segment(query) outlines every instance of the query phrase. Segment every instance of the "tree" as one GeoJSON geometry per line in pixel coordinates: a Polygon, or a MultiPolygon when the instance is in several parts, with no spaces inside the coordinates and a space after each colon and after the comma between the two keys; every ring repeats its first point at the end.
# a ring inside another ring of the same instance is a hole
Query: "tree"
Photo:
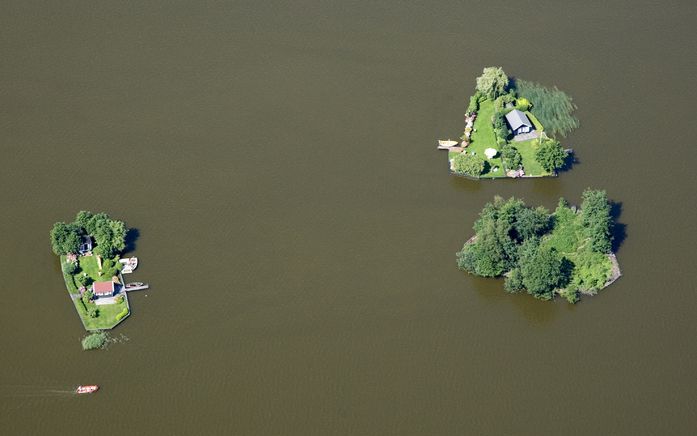
{"type": "Polygon", "coordinates": [[[606,191],[586,189],[582,196],[583,200],[581,205],[582,213],[581,221],[588,237],[590,238],[593,251],[604,253],[610,252],[612,244],[612,225],[611,208],[606,191]]]}
{"type": "Polygon", "coordinates": [[[476,177],[477,177],[485,170],[485,161],[480,157],[475,155],[463,153],[460,153],[454,157],[452,167],[455,172],[476,177]]]}
{"type": "Polygon", "coordinates": [[[511,293],[517,293],[522,291],[525,289],[524,287],[522,274],[519,268],[515,268],[510,271],[506,278],[504,282],[504,291],[511,293]]]}
{"type": "Polygon", "coordinates": [[[509,80],[505,73],[501,67],[487,67],[483,69],[483,74],[476,79],[476,89],[481,93],[490,99],[494,99],[498,96],[504,94],[508,85],[509,80]]]}
{"type": "Polygon", "coordinates": [[[522,162],[522,157],[518,150],[514,146],[507,145],[502,148],[501,153],[502,158],[510,169],[517,169],[521,166],[522,162]]]}
{"type": "Polygon", "coordinates": [[[520,251],[519,264],[523,284],[528,293],[539,299],[546,300],[552,299],[555,288],[563,286],[568,282],[569,274],[562,261],[561,256],[553,249],[545,249],[540,247],[539,239],[533,238],[525,241],[521,247],[520,251]]]}
{"type": "Polygon", "coordinates": [[[535,156],[537,161],[546,171],[551,172],[564,166],[568,155],[558,141],[550,139],[541,142],[535,156]]]}
{"type": "Polygon", "coordinates": [[[516,219],[515,228],[519,239],[524,240],[539,236],[540,236],[548,229],[550,220],[548,211],[541,207],[535,209],[524,207],[518,213],[516,219]]]}
{"type": "Polygon", "coordinates": [[[76,276],[76,279],[80,286],[87,288],[88,287],[93,283],[93,279],[90,276],[83,273],[83,274],[76,276]]]}
{"type": "Polygon", "coordinates": [[[74,274],[78,270],[78,266],[77,262],[66,262],[64,265],[64,272],[68,274],[74,274]]]}
{"type": "Polygon", "coordinates": [[[78,251],[81,240],[82,233],[80,228],[72,223],[68,224],[61,222],[54,223],[54,225],[50,233],[51,243],[53,252],[58,255],[64,255],[70,253],[74,253],[78,251]]]}

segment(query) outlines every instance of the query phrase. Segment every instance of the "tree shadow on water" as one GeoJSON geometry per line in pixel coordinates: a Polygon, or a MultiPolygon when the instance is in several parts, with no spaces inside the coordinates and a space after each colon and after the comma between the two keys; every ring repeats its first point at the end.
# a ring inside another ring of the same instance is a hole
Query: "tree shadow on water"
{"type": "Polygon", "coordinates": [[[610,214],[614,224],[611,230],[612,242],[612,250],[615,254],[617,252],[627,236],[627,230],[626,232],[627,225],[618,221],[619,218],[622,212],[622,203],[620,202],[610,201],[610,214]]]}
{"type": "Polygon", "coordinates": [[[135,251],[136,246],[135,243],[140,235],[139,229],[135,228],[130,228],[127,233],[125,239],[125,247],[124,252],[130,252],[135,251]]]}

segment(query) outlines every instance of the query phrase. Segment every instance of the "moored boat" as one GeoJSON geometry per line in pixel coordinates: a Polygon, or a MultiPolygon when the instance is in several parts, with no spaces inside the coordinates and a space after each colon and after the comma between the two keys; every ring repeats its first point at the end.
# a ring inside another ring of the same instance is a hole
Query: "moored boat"
{"type": "Polygon", "coordinates": [[[76,388],[76,393],[79,394],[83,394],[92,393],[98,390],[100,386],[94,385],[81,385],[76,388]]]}
{"type": "Polygon", "coordinates": [[[457,143],[459,142],[448,139],[450,140],[438,140],[438,149],[447,149],[455,146],[459,144],[457,143]]]}

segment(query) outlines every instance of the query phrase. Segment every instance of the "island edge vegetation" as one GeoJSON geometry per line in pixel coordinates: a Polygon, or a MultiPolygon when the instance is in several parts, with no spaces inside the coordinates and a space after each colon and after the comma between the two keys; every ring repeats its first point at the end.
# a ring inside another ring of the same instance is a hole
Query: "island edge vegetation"
{"type": "Polygon", "coordinates": [[[539,299],[551,301],[557,293],[571,303],[579,302],[581,295],[594,295],[600,290],[610,285],[621,275],[616,258],[612,250],[614,222],[611,213],[611,206],[605,191],[588,189],[583,192],[581,209],[571,206],[562,197],[551,215],[544,207],[530,208],[523,201],[512,197],[507,200],[497,196],[494,201],[486,204],[474,226],[475,235],[466,242],[461,251],[457,253],[457,264],[460,269],[482,277],[505,277],[504,288],[509,293],[526,292],[539,299]]]}

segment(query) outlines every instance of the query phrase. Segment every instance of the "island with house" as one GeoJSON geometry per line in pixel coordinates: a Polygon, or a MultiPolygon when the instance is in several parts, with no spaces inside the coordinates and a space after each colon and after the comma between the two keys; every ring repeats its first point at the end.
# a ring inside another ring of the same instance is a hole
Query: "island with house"
{"type": "Polygon", "coordinates": [[[538,84],[518,79],[509,79],[501,67],[486,67],[476,81],[476,92],[471,96],[465,115],[465,126],[461,141],[438,140],[438,148],[448,151],[450,170],[453,174],[476,179],[484,179],[555,176],[560,169],[567,167],[572,159],[572,151],[562,146],[555,136],[564,136],[580,124],[572,114],[576,107],[569,96],[555,87],[548,88],[538,84]]]}
{"type": "Polygon", "coordinates": [[[552,214],[542,207],[530,208],[521,200],[514,198],[506,200],[497,196],[493,202],[486,204],[474,226],[475,233],[457,254],[457,264],[460,269],[481,277],[505,277],[504,288],[509,293],[525,292],[541,300],[552,300],[557,294],[571,303],[577,303],[583,295],[594,295],[611,284],[620,277],[621,272],[614,252],[619,241],[614,235],[621,235],[621,226],[617,227],[612,212],[612,205],[605,191],[588,189],[583,193],[581,207],[570,206],[562,197],[552,214]]]}
{"type": "Polygon", "coordinates": [[[127,291],[147,289],[149,285],[138,282],[125,283],[122,275],[133,272],[139,263],[136,257],[120,258],[126,247],[126,238],[128,230],[124,222],[110,218],[107,214],[80,211],[72,223],[59,222],[55,223],[50,233],[52,251],[59,256],[65,285],[85,329],[91,331],[112,329],[130,315],[130,308],[127,291]]]}

